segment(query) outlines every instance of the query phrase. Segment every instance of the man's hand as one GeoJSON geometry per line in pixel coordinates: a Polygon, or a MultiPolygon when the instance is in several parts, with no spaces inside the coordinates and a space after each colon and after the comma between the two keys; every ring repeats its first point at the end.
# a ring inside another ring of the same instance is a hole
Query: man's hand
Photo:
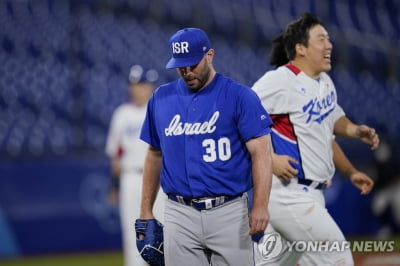
{"type": "Polygon", "coordinates": [[[379,145],[379,137],[377,133],[374,131],[376,130],[365,125],[361,125],[357,127],[356,134],[362,142],[363,142],[370,145],[372,150],[375,150],[379,145]]]}
{"type": "Polygon", "coordinates": [[[354,186],[358,188],[361,192],[361,195],[365,195],[369,193],[372,189],[374,185],[374,181],[368,176],[364,173],[362,172],[354,172],[350,177],[350,179],[354,186]]]}
{"type": "Polygon", "coordinates": [[[110,188],[109,192],[108,193],[108,200],[109,204],[113,206],[117,206],[119,202],[119,190],[115,188],[110,188]]]}
{"type": "Polygon", "coordinates": [[[249,218],[250,226],[250,230],[249,234],[252,235],[264,232],[268,224],[269,218],[268,210],[265,208],[252,208],[249,218]]]}
{"type": "Polygon", "coordinates": [[[290,163],[298,164],[297,160],[289,156],[285,155],[281,155],[273,154],[272,156],[272,160],[273,172],[277,177],[284,181],[287,181],[295,176],[298,172],[298,170],[293,167],[290,163]]]}

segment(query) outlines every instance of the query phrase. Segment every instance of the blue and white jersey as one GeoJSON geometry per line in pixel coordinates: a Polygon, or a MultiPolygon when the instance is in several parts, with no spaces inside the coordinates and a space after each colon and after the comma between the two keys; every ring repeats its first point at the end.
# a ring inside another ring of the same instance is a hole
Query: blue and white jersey
{"type": "Polygon", "coordinates": [[[337,104],[337,95],[335,87],[329,76],[325,73],[321,73],[318,80],[312,79],[293,65],[287,64],[265,74],[253,85],[253,88],[259,96],[264,106],[268,111],[274,123],[271,136],[274,153],[282,155],[288,155],[296,159],[300,164],[292,166],[299,170],[297,177],[309,179],[316,181],[323,182],[332,178],[335,170],[333,160],[332,142],[333,138],[334,122],[345,114],[341,107],[337,104]]]}
{"type": "Polygon", "coordinates": [[[146,117],[142,127],[141,138],[153,147],[162,150],[162,158],[161,185],[165,193],[180,195],[191,198],[222,195],[236,195],[249,190],[252,186],[251,161],[250,155],[245,145],[247,140],[269,134],[272,121],[255,93],[251,89],[217,73],[212,82],[207,86],[198,92],[191,92],[182,79],[160,86],[154,93],[149,101],[146,117]]]}

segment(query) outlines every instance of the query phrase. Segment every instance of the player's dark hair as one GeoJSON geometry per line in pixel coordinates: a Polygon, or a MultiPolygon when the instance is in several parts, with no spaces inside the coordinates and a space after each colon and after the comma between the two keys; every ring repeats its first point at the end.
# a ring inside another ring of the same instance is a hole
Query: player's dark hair
{"type": "Polygon", "coordinates": [[[283,41],[283,35],[280,35],[272,41],[272,43],[270,55],[270,64],[275,66],[278,67],[283,65],[289,62],[289,60],[285,51],[285,49],[283,41]]]}
{"type": "Polygon", "coordinates": [[[295,51],[296,44],[301,44],[307,47],[308,46],[309,34],[310,29],[317,25],[323,25],[320,19],[316,16],[310,13],[303,13],[298,19],[291,22],[286,28],[282,36],[282,40],[284,48],[288,61],[294,59],[296,54],[296,49],[295,51]]]}

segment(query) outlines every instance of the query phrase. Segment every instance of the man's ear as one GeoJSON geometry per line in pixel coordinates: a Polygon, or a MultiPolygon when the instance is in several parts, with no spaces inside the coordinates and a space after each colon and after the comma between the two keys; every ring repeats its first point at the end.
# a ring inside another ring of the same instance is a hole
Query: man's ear
{"type": "Polygon", "coordinates": [[[306,48],[303,44],[297,43],[295,47],[296,53],[296,55],[303,57],[305,56],[306,52],[306,48]]]}
{"type": "Polygon", "coordinates": [[[207,53],[207,60],[206,58],[208,64],[212,63],[214,55],[214,49],[211,48],[207,53]]]}

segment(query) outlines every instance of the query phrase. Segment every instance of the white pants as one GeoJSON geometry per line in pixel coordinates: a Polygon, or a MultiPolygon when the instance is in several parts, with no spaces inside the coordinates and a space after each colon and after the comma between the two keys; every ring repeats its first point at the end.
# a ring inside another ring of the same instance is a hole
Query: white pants
{"type": "Polygon", "coordinates": [[[309,250],[296,249],[293,243],[313,244],[320,241],[326,243],[345,244],[345,239],[343,234],[333,219],[327,211],[325,207],[324,197],[322,191],[298,184],[295,178],[286,186],[281,183],[278,178],[274,177],[269,206],[270,218],[270,222],[262,240],[254,245],[255,251],[256,266],[267,265],[345,265],[354,265],[352,255],[350,249],[346,248],[342,250],[335,249],[309,250]],[[272,247],[276,250],[268,249],[272,247]]]}
{"type": "MultiPolygon", "coordinates": [[[[138,172],[129,172],[121,175],[120,186],[120,206],[121,220],[123,244],[124,260],[124,266],[145,266],[149,265],[141,258],[136,246],[135,220],[140,216],[140,209],[142,189],[142,173],[138,172]]],[[[156,219],[163,223],[164,219],[163,215],[166,196],[160,188],[153,210],[153,213],[156,219]]]]}

